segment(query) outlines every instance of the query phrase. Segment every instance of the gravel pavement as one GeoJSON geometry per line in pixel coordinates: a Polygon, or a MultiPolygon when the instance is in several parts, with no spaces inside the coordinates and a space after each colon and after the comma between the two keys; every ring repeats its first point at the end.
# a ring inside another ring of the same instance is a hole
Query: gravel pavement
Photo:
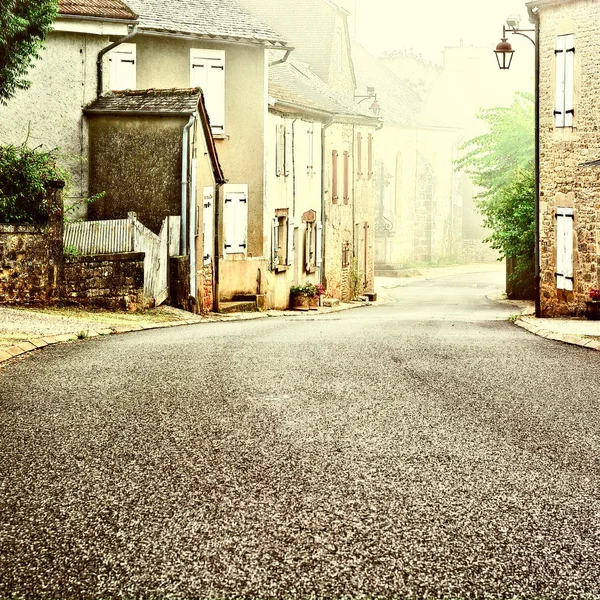
{"type": "Polygon", "coordinates": [[[390,289],[387,304],[327,315],[206,324],[93,339],[74,345],[59,345],[7,364],[0,372],[0,598],[58,599],[419,598],[600,598],[599,392],[600,364],[596,353],[529,335],[505,320],[515,309],[487,299],[503,282],[498,273],[415,281],[390,289]]]}

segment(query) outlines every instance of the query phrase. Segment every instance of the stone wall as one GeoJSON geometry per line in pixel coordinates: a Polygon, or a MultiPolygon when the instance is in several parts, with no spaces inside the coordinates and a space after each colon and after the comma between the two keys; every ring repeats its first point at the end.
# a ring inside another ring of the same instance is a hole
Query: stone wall
{"type": "Polygon", "coordinates": [[[540,296],[542,316],[579,315],[583,313],[590,288],[599,286],[598,254],[600,203],[600,168],[582,164],[600,159],[600,77],[600,55],[597,50],[600,39],[597,24],[600,20],[600,3],[587,0],[574,0],[540,7],[540,278],[540,296]],[[573,127],[557,128],[554,123],[555,83],[555,51],[556,36],[574,34],[575,51],[574,60],[574,110],[573,127]],[[573,244],[573,292],[556,288],[556,207],[574,208],[573,244]]]}
{"type": "Polygon", "coordinates": [[[48,215],[48,222],[42,225],[0,224],[0,304],[50,304],[56,302],[62,296],[63,257],[62,222],[63,224],[62,182],[53,182],[47,191],[48,215]]]}
{"type": "Polygon", "coordinates": [[[75,256],[65,256],[64,273],[64,302],[85,306],[115,310],[134,310],[143,305],[144,257],[144,252],[75,256]]]}

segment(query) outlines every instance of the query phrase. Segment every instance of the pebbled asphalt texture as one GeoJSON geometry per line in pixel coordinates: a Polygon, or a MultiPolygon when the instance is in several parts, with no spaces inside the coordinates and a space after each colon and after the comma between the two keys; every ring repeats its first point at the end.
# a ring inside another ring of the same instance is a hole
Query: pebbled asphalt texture
{"type": "Polygon", "coordinates": [[[188,599],[279,598],[285,599],[484,598],[600,598],[599,392],[600,364],[597,353],[536,337],[511,325],[506,319],[514,310],[485,298],[501,286],[501,274],[482,274],[389,286],[383,304],[331,315],[206,324],[129,334],[52,347],[12,362],[0,370],[0,599],[188,599]]]}

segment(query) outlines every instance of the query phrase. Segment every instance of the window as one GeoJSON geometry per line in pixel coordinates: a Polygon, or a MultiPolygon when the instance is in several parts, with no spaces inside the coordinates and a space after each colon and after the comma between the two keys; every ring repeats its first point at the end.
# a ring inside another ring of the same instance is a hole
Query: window
{"type": "Polygon", "coordinates": [[[314,154],[314,127],[312,123],[309,123],[307,131],[307,174],[309,175],[313,174],[314,170],[313,166],[314,154]]]}
{"type": "Polygon", "coordinates": [[[338,172],[338,153],[335,149],[332,152],[332,203],[337,204],[339,198],[338,195],[338,176],[337,178],[338,172]]]}
{"type": "Polygon", "coordinates": [[[244,184],[227,184],[223,186],[224,208],[224,226],[225,230],[224,241],[224,254],[241,253],[245,253],[247,249],[247,229],[248,197],[248,186],[244,184]]]}
{"type": "Polygon", "coordinates": [[[109,66],[110,88],[112,91],[131,89],[136,89],[136,45],[132,43],[123,43],[108,53],[109,57],[109,66]]]}
{"type": "Polygon", "coordinates": [[[362,167],[362,133],[359,132],[357,135],[357,176],[359,179],[363,176],[362,167]]]}
{"type": "Polygon", "coordinates": [[[293,159],[292,137],[293,138],[291,129],[285,124],[278,124],[276,127],[276,174],[278,177],[282,175],[286,177],[290,175],[293,159]]]}
{"type": "Polygon", "coordinates": [[[203,187],[203,264],[206,265],[212,262],[214,239],[214,226],[213,228],[214,210],[213,206],[214,198],[214,186],[203,187]]]}
{"type": "Polygon", "coordinates": [[[344,154],[343,169],[344,169],[343,176],[344,177],[343,182],[343,200],[344,204],[348,204],[349,200],[349,152],[345,150],[344,154]]]}
{"type": "Polygon", "coordinates": [[[305,225],[305,272],[310,273],[315,271],[317,267],[320,267],[322,263],[322,224],[316,222],[316,211],[310,210],[302,215],[302,220],[305,225]]]}
{"type": "Polygon", "coordinates": [[[294,246],[293,237],[294,227],[293,220],[289,218],[289,209],[276,209],[275,213],[276,215],[272,223],[272,268],[276,271],[284,271],[293,264],[293,258],[294,246]]]}
{"type": "Polygon", "coordinates": [[[368,156],[367,158],[368,162],[367,169],[368,177],[370,180],[373,176],[373,135],[368,133],[368,156]]]}
{"type": "Polygon", "coordinates": [[[556,57],[556,94],[554,115],[556,127],[573,127],[573,122],[574,111],[573,100],[574,78],[574,59],[575,51],[573,34],[557,36],[555,53],[556,57]]]}
{"type": "Polygon", "coordinates": [[[573,290],[573,234],[574,212],[572,208],[562,208],[558,207],[556,211],[556,289],[573,290]]]}
{"type": "Polygon", "coordinates": [[[206,106],[210,121],[213,134],[223,134],[225,130],[225,52],[220,50],[213,50],[191,49],[190,72],[190,87],[200,87],[203,92],[206,106]]]}

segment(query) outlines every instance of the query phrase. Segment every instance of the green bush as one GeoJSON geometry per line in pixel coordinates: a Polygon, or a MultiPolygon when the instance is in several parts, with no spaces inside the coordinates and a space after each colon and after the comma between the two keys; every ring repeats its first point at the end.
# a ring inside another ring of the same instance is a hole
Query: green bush
{"type": "Polygon", "coordinates": [[[45,194],[48,181],[56,180],[66,180],[67,176],[66,172],[57,166],[57,152],[30,148],[24,144],[18,146],[8,145],[0,146],[0,223],[46,223],[48,216],[48,209],[45,194]]]}

